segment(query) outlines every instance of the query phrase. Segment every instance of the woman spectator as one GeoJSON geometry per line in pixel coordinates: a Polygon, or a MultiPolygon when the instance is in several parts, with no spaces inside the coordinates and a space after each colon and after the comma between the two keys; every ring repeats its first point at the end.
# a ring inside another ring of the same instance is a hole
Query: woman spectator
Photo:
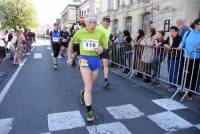
{"type": "Polygon", "coordinates": [[[153,59],[154,55],[154,50],[153,46],[155,45],[155,41],[154,36],[156,33],[156,32],[155,28],[150,28],[148,32],[147,33],[146,37],[141,41],[141,45],[145,46],[144,47],[144,50],[142,54],[141,61],[144,62],[144,69],[143,69],[145,74],[146,74],[144,81],[146,83],[147,83],[151,82],[150,78],[151,72],[151,63],[153,59]]]}
{"type": "Polygon", "coordinates": [[[169,76],[169,82],[171,83],[169,88],[168,91],[171,92],[175,92],[177,87],[176,84],[177,86],[178,80],[178,74],[179,76],[178,72],[180,68],[180,61],[181,55],[180,50],[177,49],[181,41],[181,37],[178,34],[179,30],[178,27],[174,26],[171,26],[170,29],[170,35],[166,40],[165,45],[164,45],[167,50],[168,54],[168,61],[167,61],[169,76]]]}
{"type": "Polygon", "coordinates": [[[15,55],[14,53],[14,59],[13,64],[20,64],[22,61],[23,56],[24,52],[23,44],[25,43],[22,43],[26,41],[23,33],[23,30],[19,29],[18,31],[17,29],[16,35],[17,36],[13,37],[14,42],[13,40],[14,45],[13,43],[14,47],[14,51],[15,55]]]}
{"type": "MultiPolygon", "coordinates": [[[[185,33],[181,42],[179,48],[185,48],[187,53],[184,54],[184,56],[190,55],[189,60],[188,64],[189,64],[188,68],[188,72],[186,80],[186,88],[194,91],[198,89],[197,88],[200,70],[199,71],[200,65],[200,51],[199,53],[200,47],[200,18],[199,18],[195,20],[192,25],[194,29],[190,30],[190,31],[185,33]]],[[[191,92],[189,92],[187,96],[186,95],[187,99],[191,100],[192,98],[193,93],[191,92]]]]}
{"type": "Polygon", "coordinates": [[[125,64],[124,65],[126,66],[124,71],[122,72],[127,73],[129,73],[131,66],[130,67],[131,63],[130,65],[131,60],[130,60],[132,56],[130,52],[131,50],[131,45],[130,44],[132,40],[130,33],[128,30],[124,30],[123,32],[125,44],[124,48],[125,46],[124,57],[124,62],[125,64]]]}
{"type": "Polygon", "coordinates": [[[141,73],[143,69],[143,65],[141,61],[141,57],[143,50],[141,46],[140,45],[141,41],[144,39],[145,35],[144,31],[140,29],[138,30],[138,34],[136,38],[137,39],[134,39],[132,43],[133,53],[133,69],[135,69],[139,71],[141,71],[137,73],[136,77],[141,78],[143,78],[143,74],[141,73]]]}
{"type": "Polygon", "coordinates": [[[159,77],[160,73],[160,67],[161,63],[164,58],[164,52],[162,47],[164,46],[165,41],[164,39],[165,33],[164,31],[161,31],[157,32],[155,43],[155,52],[153,61],[151,62],[153,73],[152,77],[153,83],[151,84],[159,85],[159,80],[156,78],[159,77]]]}

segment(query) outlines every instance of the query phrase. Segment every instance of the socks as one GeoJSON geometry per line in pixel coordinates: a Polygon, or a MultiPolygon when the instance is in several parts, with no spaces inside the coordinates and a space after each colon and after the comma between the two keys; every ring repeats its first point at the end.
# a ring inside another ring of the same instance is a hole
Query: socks
{"type": "Polygon", "coordinates": [[[86,106],[87,112],[93,111],[92,110],[91,104],[90,106],[86,106]]]}

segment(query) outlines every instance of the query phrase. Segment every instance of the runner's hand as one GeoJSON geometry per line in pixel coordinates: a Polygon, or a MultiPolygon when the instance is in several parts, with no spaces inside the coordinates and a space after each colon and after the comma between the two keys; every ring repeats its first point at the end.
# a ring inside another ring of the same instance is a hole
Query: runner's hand
{"type": "Polygon", "coordinates": [[[97,54],[101,54],[103,51],[103,47],[101,45],[100,47],[95,50],[99,53],[97,54]]]}

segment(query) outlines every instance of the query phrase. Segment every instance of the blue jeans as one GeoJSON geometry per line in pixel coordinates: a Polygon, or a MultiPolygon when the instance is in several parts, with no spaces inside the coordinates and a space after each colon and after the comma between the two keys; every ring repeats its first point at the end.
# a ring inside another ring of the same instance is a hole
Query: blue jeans
{"type": "Polygon", "coordinates": [[[178,60],[176,59],[177,60],[169,59],[168,60],[168,69],[169,77],[169,81],[171,84],[172,82],[171,87],[174,87],[175,89],[176,86],[172,84],[177,84],[178,80],[178,76],[179,66],[179,58],[178,60]]]}

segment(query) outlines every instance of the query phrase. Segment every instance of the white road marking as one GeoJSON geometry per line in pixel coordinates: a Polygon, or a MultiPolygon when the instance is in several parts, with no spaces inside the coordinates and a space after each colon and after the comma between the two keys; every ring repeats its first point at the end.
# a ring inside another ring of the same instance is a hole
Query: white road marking
{"type": "Polygon", "coordinates": [[[42,58],[42,54],[40,53],[34,53],[33,58],[36,59],[41,59],[42,58]]]}
{"type": "Polygon", "coordinates": [[[148,118],[149,118],[154,122],[160,127],[166,131],[169,132],[173,132],[181,129],[188,128],[193,126],[195,125],[193,125],[189,122],[185,120],[177,115],[169,111],[165,112],[164,112],[153,115],[148,116],[148,118]]]}
{"type": "Polygon", "coordinates": [[[49,132],[45,132],[47,133],[39,133],[42,134],[52,134],[49,132]]]}
{"type": "Polygon", "coordinates": [[[140,117],[144,116],[144,113],[143,113],[134,106],[132,104],[129,104],[125,105],[110,107],[106,107],[106,108],[112,116],[116,119],[131,119],[140,117]]]}
{"type": "Polygon", "coordinates": [[[100,125],[88,126],[87,129],[89,133],[90,134],[131,134],[131,133],[122,123],[118,122],[113,122],[115,123],[102,124],[100,125]]]}
{"type": "Polygon", "coordinates": [[[10,89],[15,80],[23,66],[27,60],[27,58],[25,58],[21,64],[20,64],[15,72],[9,80],[8,82],[3,89],[0,94],[0,104],[1,104],[3,100],[7,93],[10,89]]]}
{"type": "Polygon", "coordinates": [[[162,107],[169,111],[174,110],[183,109],[187,108],[187,107],[180,103],[169,98],[164,98],[166,99],[162,99],[152,100],[153,102],[162,107]]]}
{"type": "Polygon", "coordinates": [[[196,126],[200,131],[200,124],[199,124],[197,125],[196,126]]]}
{"type": "Polygon", "coordinates": [[[12,130],[12,127],[14,119],[12,118],[9,118],[5,119],[0,119],[0,134],[7,134],[11,131],[9,130],[12,130]]]}
{"type": "Polygon", "coordinates": [[[48,117],[48,126],[50,131],[54,131],[61,130],[70,129],[80,127],[84,127],[85,125],[85,123],[79,111],[70,111],[72,112],[67,112],[57,113],[49,114],[48,117]]]}
{"type": "MultiPolygon", "coordinates": [[[[8,91],[9,91],[17,76],[24,65],[27,60],[27,58],[25,58],[21,64],[20,64],[15,72],[9,80],[8,82],[3,89],[0,94],[0,104],[1,104],[8,91]]],[[[33,49],[36,47],[34,47],[30,50],[33,51],[33,49]]]]}
{"type": "Polygon", "coordinates": [[[51,50],[51,47],[48,46],[47,49],[50,50],[51,50]]]}

